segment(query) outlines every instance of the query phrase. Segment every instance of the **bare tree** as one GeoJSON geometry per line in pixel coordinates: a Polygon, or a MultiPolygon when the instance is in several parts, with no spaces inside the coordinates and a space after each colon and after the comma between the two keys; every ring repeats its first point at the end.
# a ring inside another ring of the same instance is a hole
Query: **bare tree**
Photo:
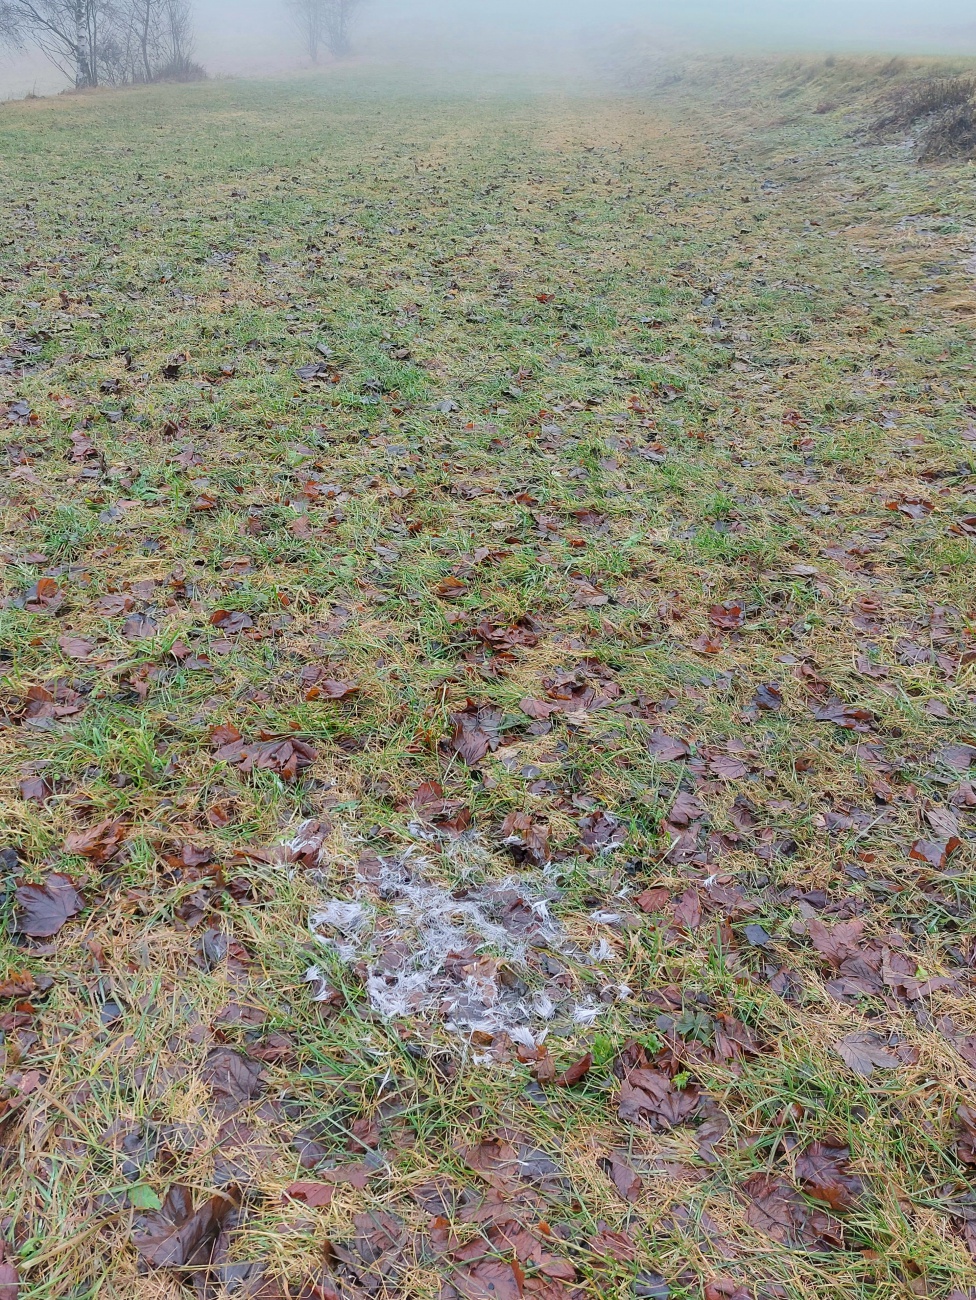
{"type": "Polygon", "coordinates": [[[325,19],[324,15],[326,0],[287,0],[287,7],[293,23],[297,29],[306,53],[313,64],[318,64],[320,50],[324,42],[325,28],[325,19]]]}
{"type": "Polygon", "coordinates": [[[351,51],[351,33],[354,15],[362,0],[285,0],[293,22],[299,33],[305,50],[313,64],[317,63],[322,48],[326,47],[335,58],[346,57],[351,51]]]}
{"type": "Polygon", "coordinates": [[[163,76],[185,76],[193,72],[190,0],[0,0],[0,41],[20,48],[34,46],[81,88],[135,81],[151,81],[163,76]]]}
{"type": "Polygon", "coordinates": [[[324,8],[327,42],[330,50],[335,57],[340,58],[348,56],[351,52],[351,31],[353,18],[360,5],[360,0],[325,0],[324,8]]]}
{"type": "Polygon", "coordinates": [[[33,44],[79,88],[98,86],[102,62],[102,46],[112,19],[109,0],[0,0],[0,36],[6,43],[22,48],[33,44]]]}

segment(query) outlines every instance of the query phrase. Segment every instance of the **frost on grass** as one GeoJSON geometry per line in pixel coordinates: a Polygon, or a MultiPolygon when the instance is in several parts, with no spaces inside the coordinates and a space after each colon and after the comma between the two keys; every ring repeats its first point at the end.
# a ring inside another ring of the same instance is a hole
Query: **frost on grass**
{"type": "MultiPolygon", "coordinates": [[[[603,1004],[626,991],[609,984],[601,967],[613,953],[607,944],[586,954],[573,943],[550,908],[559,891],[545,875],[522,876],[453,889],[437,881],[430,858],[412,850],[398,857],[361,859],[354,898],[325,900],[310,916],[311,932],[345,964],[361,963],[365,969],[364,987],[373,1009],[386,1019],[441,1021],[450,1031],[483,1045],[502,1035],[527,1047],[538,1045],[550,1031],[557,1033],[595,1021],[603,1004]],[[582,981],[593,986],[592,995],[581,991],[582,981]]],[[[318,997],[329,996],[326,979],[317,965],[305,972],[318,997]]]]}

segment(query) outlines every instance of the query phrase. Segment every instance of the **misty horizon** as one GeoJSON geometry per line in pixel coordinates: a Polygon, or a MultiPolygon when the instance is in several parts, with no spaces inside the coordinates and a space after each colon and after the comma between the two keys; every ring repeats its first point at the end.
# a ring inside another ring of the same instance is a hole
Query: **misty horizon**
{"type": "MultiPolygon", "coordinates": [[[[471,0],[412,0],[405,4],[387,0],[368,0],[359,17],[354,55],[382,62],[447,66],[477,62],[501,73],[544,64],[548,59],[582,52],[595,39],[631,28],[663,43],[709,51],[758,52],[876,53],[963,56],[976,53],[976,17],[964,0],[946,0],[924,5],[917,0],[892,4],[879,0],[825,0],[816,8],[801,9],[785,0],[752,0],[744,5],[698,0],[682,3],[608,0],[597,8],[583,0],[557,4],[552,0],[496,0],[488,6],[471,0]]],[[[194,6],[196,56],[211,75],[261,76],[297,71],[310,66],[282,0],[199,0],[194,6]]],[[[0,57],[0,96],[55,93],[66,86],[62,74],[37,53],[6,50],[0,57]]]]}

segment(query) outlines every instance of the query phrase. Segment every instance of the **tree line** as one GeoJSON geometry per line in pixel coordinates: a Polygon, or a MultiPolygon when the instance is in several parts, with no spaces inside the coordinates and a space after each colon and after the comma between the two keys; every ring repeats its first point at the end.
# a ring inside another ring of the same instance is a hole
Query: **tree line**
{"type": "Polygon", "coordinates": [[[0,0],[0,38],[9,46],[38,49],[80,89],[107,85],[202,77],[204,71],[193,60],[193,33],[190,0],[0,0]]]}
{"type": "MultiPolygon", "coordinates": [[[[78,89],[164,80],[195,80],[205,76],[204,69],[193,59],[194,45],[191,0],[0,0],[0,44],[21,49],[35,48],[47,57],[78,89]]],[[[310,62],[317,63],[324,51],[339,59],[350,54],[353,18],[362,0],[284,0],[285,6],[310,62]]]]}

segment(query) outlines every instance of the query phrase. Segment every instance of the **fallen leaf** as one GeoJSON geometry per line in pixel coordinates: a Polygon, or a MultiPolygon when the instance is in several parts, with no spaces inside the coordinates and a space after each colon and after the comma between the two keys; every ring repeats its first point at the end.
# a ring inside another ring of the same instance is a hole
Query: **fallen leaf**
{"type": "Polygon", "coordinates": [[[324,1208],[330,1206],[334,1192],[334,1185],[322,1182],[298,1181],[289,1185],[282,1194],[284,1199],[300,1201],[312,1208],[324,1208]]]}
{"type": "Polygon", "coordinates": [[[643,1068],[630,1070],[622,1082],[618,1099],[618,1116],[626,1122],[645,1124],[656,1130],[672,1128],[690,1119],[698,1109],[701,1099],[698,1088],[692,1083],[685,1088],[676,1088],[669,1076],[658,1070],[643,1068]]]}
{"type": "Polygon", "coordinates": [[[690,752],[688,745],[682,740],[669,735],[659,728],[654,729],[648,743],[648,750],[651,756],[661,762],[669,762],[687,758],[690,752]]]}
{"type": "Polygon", "coordinates": [[[230,1047],[221,1046],[212,1050],[207,1057],[201,1071],[201,1078],[209,1087],[219,1109],[226,1114],[232,1113],[248,1102],[259,1096],[263,1088],[263,1072],[260,1064],[230,1047]]]}
{"type": "Polygon", "coordinates": [[[16,904],[14,919],[15,930],[32,938],[49,938],[56,934],[66,922],[81,911],[85,901],[69,877],[56,873],[50,873],[41,884],[18,882],[15,896],[16,904]]]}
{"type": "Polygon", "coordinates": [[[523,1289],[524,1275],[518,1264],[489,1258],[468,1266],[450,1275],[450,1281],[458,1295],[465,1300],[520,1300],[525,1293],[523,1289]]]}
{"type": "Polygon", "coordinates": [[[797,1158],[795,1172],[804,1192],[809,1196],[827,1204],[835,1211],[843,1211],[852,1208],[865,1188],[860,1178],[849,1172],[849,1149],[839,1143],[814,1141],[797,1158]]]}
{"type": "Polygon", "coordinates": [[[750,945],[758,947],[767,947],[771,942],[771,937],[762,925],[755,923],[746,925],[743,929],[744,935],[750,945]]]}
{"type": "Polygon", "coordinates": [[[863,1077],[870,1077],[875,1068],[894,1068],[901,1065],[901,1061],[886,1049],[877,1035],[869,1032],[850,1034],[834,1045],[834,1049],[854,1072],[863,1077]]]}
{"type": "Polygon", "coordinates": [[[739,628],[745,623],[745,610],[740,601],[732,601],[713,605],[708,610],[708,619],[711,624],[723,630],[734,630],[739,628]]]}
{"type": "Polygon", "coordinates": [[[553,1079],[554,1086],[567,1087],[572,1086],[581,1081],[588,1073],[592,1065],[593,1060],[592,1053],[586,1052],[582,1057],[553,1079]]]}
{"type": "Polygon", "coordinates": [[[636,904],[646,913],[660,912],[665,908],[670,900],[670,892],[666,886],[654,886],[643,891],[635,897],[636,904]]]}
{"type": "Polygon", "coordinates": [[[465,709],[450,715],[453,731],[450,743],[451,747],[464,761],[468,766],[475,766],[491,751],[497,749],[500,742],[501,711],[489,705],[477,705],[470,700],[465,709]]]}
{"type": "Polygon", "coordinates": [[[702,907],[701,900],[698,890],[690,886],[680,897],[673,910],[673,917],[676,924],[688,931],[693,931],[700,925],[702,918],[702,907]]]}
{"type": "Polygon", "coordinates": [[[779,1243],[788,1247],[823,1251],[843,1248],[843,1230],[841,1225],[824,1211],[808,1205],[797,1191],[783,1177],[768,1173],[756,1173],[741,1185],[740,1190],[746,1202],[745,1217],[750,1226],[779,1243]]]}
{"type": "Polygon", "coordinates": [[[81,660],[91,655],[94,649],[94,644],[80,637],[66,635],[58,638],[58,644],[62,651],[70,658],[81,660]]]}
{"type": "Polygon", "coordinates": [[[3,1243],[0,1243],[0,1300],[17,1300],[20,1295],[20,1279],[18,1270],[3,1243]]]}
{"type": "Polygon", "coordinates": [[[524,697],[520,702],[519,708],[530,717],[536,720],[543,721],[553,714],[560,711],[559,705],[550,703],[531,697],[524,697]]]}
{"type": "Polygon", "coordinates": [[[158,628],[153,619],[145,614],[137,613],[129,616],[125,621],[122,628],[122,635],[126,640],[135,641],[151,638],[156,635],[158,628]]]}
{"type": "Polygon", "coordinates": [[[944,868],[947,864],[949,857],[962,846],[962,840],[954,836],[945,841],[934,841],[918,840],[912,846],[909,855],[911,859],[925,862],[939,869],[944,868]]]}
{"type": "Polygon", "coordinates": [[[766,711],[775,711],[783,706],[783,695],[780,687],[776,682],[758,686],[754,698],[754,703],[758,709],[766,711]]]}
{"type": "Polygon", "coordinates": [[[209,622],[226,634],[232,635],[253,627],[253,621],[249,615],[242,611],[230,611],[223,609],[218,609],[211,614],[209,622]]]}
{"type": "Polygon", "coordinates": [[[608,1159],[600,1161],[621,1197],[626,1201],[632,1203],[638,1201],[644,1189],[643,1181],[630,1165],[616,1154],[612,1154],[608,1159]]]}
{"type": "Polygon", "coordinates": [[[86,830],[68,833],[62,850],[65,854],[82,856],[97,864],[102,864],[115,856],[124,840],[127,828],[123,820],[109,818],[86,830]]]}
{"type": "Polygon", "coordinates": [[[831,698],[825,704],[814,709],[813,716],[816,721],[832,723],[841,728],[863,732],[870,731],[875,717],[871,711],[861,706],[849,705],[836,698],[831,698]]]}
{"type": "Polygon", "coordinates": [[[194,1210],[190,1189],[177,1185],[170,1188],[160,1211],[150,1211],[140,1217],[139,1226],[132,1234],[132,1242],[144,1263],[155,1268],[206,1270],[211,1261],[215,1244],[225,1218],[236,1206],[236,1196],[219,1193],[211,1197],[194,1210]]]}

